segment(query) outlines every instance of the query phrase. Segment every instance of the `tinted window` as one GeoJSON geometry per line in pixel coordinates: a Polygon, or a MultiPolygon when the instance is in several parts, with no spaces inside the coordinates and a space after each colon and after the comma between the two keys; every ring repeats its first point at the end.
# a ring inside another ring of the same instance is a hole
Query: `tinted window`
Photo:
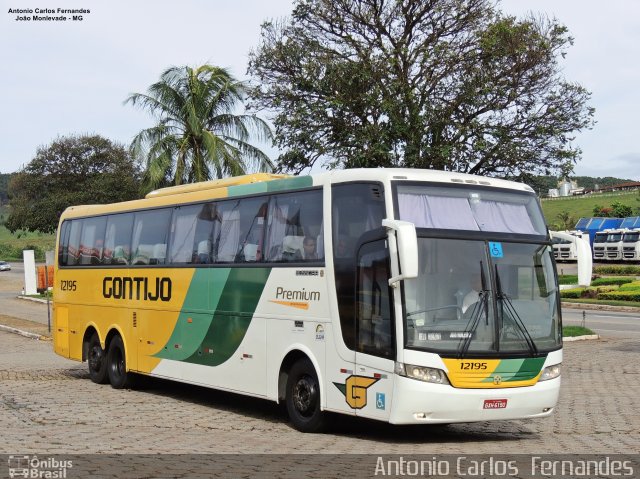
{"type": "Polygon", "coordinates": [[[71,266],[79,264],[80,258],[80,240],[82,225],[82,220],[72,220],[71,222],[68,241],[67,244],[67,259],[66,264],[71,266]]]}
{"type": "Polygon", "coordinates": [[[172,209],[160,209],[138,212],[135,215],[132,245],[132,264],[136,265],[159,264],[166,264],[167,240],[172,209]]]}
{"type": "Polygon", "coordinates": [[[356,349],[354,299],[356,295],[356,248],[363,234],[367,232],[381,227],[382,220],[385,216],[385,206],[382,186],[378,184],[352,183],[334,185],[332,189],[332,210],[334,265],[336,288],[342,333],[345,344],[352,349],[356,349]]]}
{"type": "Polygon", "coordinates": [[[215,234],[214,241],[215,261],[219,263],[238,262],[254,262],[262,260],[262,250],[264,246],[264,228],[267,205],[267,199],[258,197],[218,203],[218,213],[221,219],[220,230],[215,234]]]}
{"type": "Polygon", "coordinates": [[[318,190],[272,196],[269,205],[269,218],[266,239],[266,261],[319,261],[324,259],[324,252],[322,224],[322,192],[318,190]]]}
{"type": "Polygon", "coordinates": [[[171,229],[171,249],[168,262],[175,264],[208,264],[213,262],[213,240],[215,232],[220,230],[220,218],[215,203],[192,205],[175,208],[171,229]]]}
{"type": "Polygon", "coordinates": [[[105,238],[105,245],[103,253],[103,264],[108,265],[125,265],[130,263],[132,227],[133,223],[133,213],[125,213],[123,214],[117,214],[108,216],[105,238]]]}
{"type": "Polygon", "coordinates": [[[391,309],[391,292],[388,282],[390,276],[389,259],[384,240],[373,242],[362,246],[358,263],[357,332],[358,336],[357,350],[366,353],[384,357],[393,357],[394,351],[394,331],[391,309]]]}
{"type": "Polygon", "coordinates": [[[104,247],[104,243],[106,224],[106,217],[98,217],[94,218],[87,218],[83,220],[79,251],[80,252],[79,265],[100,265],[102,261],[102,255],[104,247]]]}

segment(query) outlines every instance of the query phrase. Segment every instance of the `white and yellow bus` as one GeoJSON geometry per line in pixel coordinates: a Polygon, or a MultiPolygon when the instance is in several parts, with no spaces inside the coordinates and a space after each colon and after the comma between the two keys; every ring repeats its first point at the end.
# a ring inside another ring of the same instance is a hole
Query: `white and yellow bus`
{"type": "Polygon", "coordinates": [[[343,170],[302,177],[260,174],[161,189],[140,200],[115,204],[68,207],[59,224],[54,300],[54,347],[59,355],[87,363],[92,381],[124,388],[137,373],[285,402],[292,424],[302,432],[322,429],[326,412],[342,413],[400,424],[443,423],[545,417],[552,413],[559,397],[562,338],[558,288],[549,234],[534,191],[525,184],[455,173],[401,169],[343,170]]]}

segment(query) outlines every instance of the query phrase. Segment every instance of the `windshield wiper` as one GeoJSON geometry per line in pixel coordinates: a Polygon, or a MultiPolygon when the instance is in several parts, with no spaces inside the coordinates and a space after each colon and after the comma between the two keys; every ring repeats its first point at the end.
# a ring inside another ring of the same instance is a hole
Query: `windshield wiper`
{"type": "Polygon", "coordinates": [[[478,293],[479,301],[476,302],[469,320],[464,330],[465,336],[460,342],[458,350],[458,359],[463,359],[468,351],[473,338],[473,335],[477,328],[483,313],[483,311],[488,325],[488,289],[486,285],[486,279],[483,268],[482,261],[480,261],[480,269],[482,290],[478,293]]]}
{"type": "MultiPolygon", "coordinates": [[[[521,318],[518,314],[513,304],[507,295],[502,291],[501,282],[498,270],[498,266],[496,263],[495,268],[496,290],[496,297],[501,305],[501,310],[507,309],[506,310],[523,337],[529,349],[533,356],[537,356],[538,351],[534,341],[521,318]]],[[[501,311],[500,322],[501,330],[504,325],[504,311],[501,311]]]]}

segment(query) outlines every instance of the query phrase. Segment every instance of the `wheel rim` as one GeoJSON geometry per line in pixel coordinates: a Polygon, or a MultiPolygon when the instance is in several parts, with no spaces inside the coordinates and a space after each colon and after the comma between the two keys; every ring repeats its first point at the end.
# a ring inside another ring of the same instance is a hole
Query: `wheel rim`
{"type": "Polygon", "coordinates": [[[117,347],[113,352],[113,360],[111,365],[111,369],[114,376],[118,378],[122,376],[125,370],[124,357],[121,350],[117,347]]]}
{"type": "Polygon", "coordinates": [[[293,401],[295,408],[300,415],[307,417],[311,416],[315,411],[317,396],[317,388],[314,380],[309,376],[302,376],[297,382],[294,387],[293,394],[293,401]]]}
{"type": "Polygon", "coordinates": [[[93,345],[89,351],[89,356],[88,360],[90,371],[97,373],[102,369],[104,358],[104,353],[102,349],[99,345],[93,345]]]}

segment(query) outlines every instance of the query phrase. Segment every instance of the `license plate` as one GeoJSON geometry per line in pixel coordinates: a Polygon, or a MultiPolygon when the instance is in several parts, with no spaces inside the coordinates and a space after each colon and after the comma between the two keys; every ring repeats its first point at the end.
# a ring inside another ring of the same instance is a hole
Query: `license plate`
{"type": "Polygon", "coordinates": [[[499,409],[506,408],[507,406],[507,399],[488,399],[484,401],[484,405],[483,408],[486,409],[499,409]]]}

